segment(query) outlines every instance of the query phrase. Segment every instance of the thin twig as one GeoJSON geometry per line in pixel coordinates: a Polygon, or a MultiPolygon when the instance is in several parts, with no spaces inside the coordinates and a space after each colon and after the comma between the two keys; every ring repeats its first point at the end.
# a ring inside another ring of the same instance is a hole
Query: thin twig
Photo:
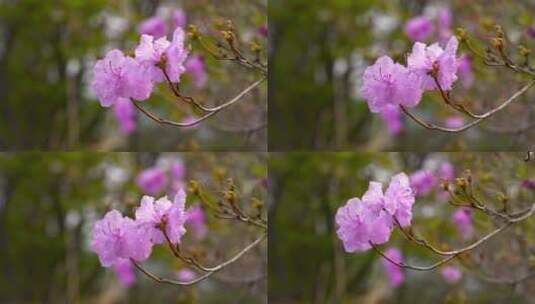
{"type": "Polygon", "coordinates": [[[479,118],[463,126],[456,128],[449,128],[443,127],[429,123],[418,117],[409,111],[408,109],[401,105],[400,106],[403,112],[409,117],[417,123],[427,129],[436,130],[447,133],[454,133],[461,132],[479,124],[479,123],[505,108],[517,98],[527,91],[529,88],[535,84],[535,80],[532,80],[499,106],[485,113],[478,116],[479,118]]]}
{"type": "Polygon", "coordinates": [[[246,247],[237,254],[228,260],[214,267],[203,267],[203,271],[207,272],[207,273],[193,280],[189,281],[181,281],[166,279],[154,274],[149,271],[145,269],[138,263],[135,260],[131,259],[131,261],[135,266],[139,270],[154,281],[161,283],[184,286],[190,286],[202,281],[228,266],[239,260],[242,256],[260,243],[266,238],[267,234],[265,232],[264,234],[246,247]]]}

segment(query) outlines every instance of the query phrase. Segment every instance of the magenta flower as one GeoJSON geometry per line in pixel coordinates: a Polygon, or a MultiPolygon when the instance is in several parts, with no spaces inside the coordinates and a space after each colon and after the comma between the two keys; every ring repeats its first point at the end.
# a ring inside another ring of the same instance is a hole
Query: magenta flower
{"type": "Polygon", "coordinates": [[[397,219],[402,227],[410,226],[412,218],[412,207],[415,201],[414,194],[409,181],[409,177],[404,173],[400,173],[392,177],[389,185],[385,193],[384,206],[388,213],[397,219]]]}
{"type": "Polygon", "coordinates": [[[367,67],[363,76],[363,84],[361,90],[362,95],[367,101],[371,112],[378,113],[382,111],[389,105],[403,105],[407,107],[413,107],[417,105],[421,99],[422,91],[420,88],[420,83],[417,75],[411,72],[402,65],[393,62],[391,58],[387,56],[383,56],[376,60],[374,65],[367,67]]]}
{"type": "MultiPolygon", "coordinates": [[[[404,282],[404,274],[401,268],[387,259],[383,258],[382,263],[384,269],[388,276],[389,282],[392,287],[396,287],[400,285],[404,282]]],[[[397,263],[402,263],[403,259],[402,255],[399,249],[394,247],[389,247],[384,253],[388,258],[397,263]]]]}
{"type": "Polygon", "coordinates": [[[265,25],[263,25],[257,28],[257,33],[265,37],[268,37],[268,27],[265,25]]]}
{"type": "Polygon", "coordinates": [[[365,251],[371,248],[370,242],[377,244],[381,244],[387,242],[390,236],[392,228],[392,221],[390,216],[384,211],[374,212],[368,210],[369,206],[358,198],[352,198],[343,206],[339,208],[336,214],[335,221],[338,226],[337,233],[338,238],[342,240],[345,251],[348,252],[365,251]]]}
{"type": "Polygon", "coordinates": [[[408,20],[405,25],[405,32],[408,37],[413,41],[423,41],[432,34],[433,30],[433,25],[431,21],[428,17],[424,16],[417,16],[408,20]]]}
{"type": "Polygon", "coordinates": [[[191,281],[197,278],[197,274],[195,272],[188,268],[182,268],[184,269],[180,269],[176,274],[177,278],[182,281],[187,282],[191,281]]]}
{"type": "Polygon", "coordinates": [[[116,102],[113,111],[115,117],[119,123],[121,132],[125,135],[128,135],[135,131],[136,127],[136,123],[135,116],[136,112],[134,106],[129,99],[123,98],[119,98],[116,102]]]}
{"type": "Polygon", "coordinates": [[[443,162],[439,168],[438,173],[438,177],[443,180],[446,180],[451,181],[454,179],[455,175],[454,169],[453,165],[449,162],[443,162]]]}
{"type": "Polygon", "coordinates": [[[144,193],[153,194],[159,193],[167,184],[167,178],[165,172],[161,169],[157,167],[152,167],[142,171],[138,176],[136,181],[138,185],[144,193]]]}
{"type": "Polygon", "coordinates": [[[109,267],[114,265],[122,260],[131,258],[137,261],[142,261],[146,259],[151,255],[152,245],[148,236],[143,229],[139,226],[131,219],[127,217],[123,217],[119,211],[115,210],[110,210],[101,220],[97,221],[93,227],[91,242],[90,247],[99,257],[100,262],[103,267],[109,267]]]}
{"type": "Polygon", "coordinates": [[[143,35],[143,34],[150,35],[157,38],[165,36],[167,32],[167,26],[165,21],[163,18],[156,16],[148,18],[140,23],[138,28],[138,32],[143,35]]]}
{"type": "Polygon", "coordinates": [[[177,9],[173,11],[172,16],[172,20],[175,28],[178,27],[184,28],[187,24],[187,16],[184,10],[181,9],[177,9]]]}
{"type": "Polygon", "coordinates": [[[535,180],[524,180],[521,185],[524,188],[533,190],[534,188],[535,190],[535,180]]]}
{"type": "Polygon", "coordinates": [[[390,105],[390,106],[385,107],[381,112],[381,116],[383,120],[386,124],[389,132],[393,135],[396,135],[400,133],[403,127],[401,117],[401,111],[399,107],[390,105]]]}
{"type": "Polygon", "coordinates": [[[185,234],[186,230],[184,226],[187,216],[185,209],[186,194],[183,190],[179,190],[174,199],[173,203],[166,198],[168,197],[163,197],[155,201],[153,197],[145,196],[141,199],[141,205],[135,211],[136,222],[147,229],[147,233],[150,237],[151,241],[156,244],[162,244],[166,239],[164,233],[161,231],[165,231],[171,243],[176,244],[180,243],[181,237],[185,234]]]}
{"type": "Polygon", "coordinates": [[[437,89],[435,81],[429,73],[436,72],[438,81],[443,90],[451,90],[452,83],[457,80],[457,76],[458,62],[456,56],[458,42],[456,38],[452,37],[448,42],[445,49],[442,49],[437,43],[427,46],[424,43],[416,42],[413,47],[412,52],[408,57],[407,61],[409,70],[410,70],[417,74],[421,79],[422,89],[427,90],[432,90],[437,89]]]}
{"type": "Polygon", "coordinates": [[[531,38],[535,38],[535,24],[531,26],[526,28],[526,31],[527,35],[531,37],[531,38]]]}
{"type": "Polygon", "coordinates": [[[131,286],[131,285],[135,283],[136,279],[134,268],[134,267],[131,262],[127,259],[122,259],[113,265],[113,269],[122,287],[127,288],[131,286]]]}
{"type": "Polygon", "coordinates": [[[204,238],[207,232],[207,228],[206,224],[205,213],[203,209],[199,204],[195,204],[190,207],[187,211],[187,217],[186,224],[192,231],[195,238],[200,239],[204,238]]]}
{"type": "Polygon", "coordinates": [[[164,64],[165,68],[165,71],[172,82],[178,82],[181,74],[185,72],[184,63],[187,57],[188,53],[184,46],[184,40],[185,36],[184,31],[180,28],[176,28],[173,35],[173,40],[170,42],[164,37],[154,40],[154,37],[147,35],[142,35],[140,43],[135,50],[136,60],[147,69],[147,71],[150,75],[150,79],[155,82],[161,82],[165,80],[164,74],[158,65],[164,64]]]}
{"type": "Polygon", "coordinates": [[[437,17],[438,23],[438,28],[440,41],[446,41],[451,38],[452,34],[450,27],[451,27],[451,13],[449,9],[443,8],[445,9],[440,10],[437,17]]]}
{"type": "Polygon", "coordinates": [[[425,195],[431,190],[435,183],[435,178],[432,171],[423,169],[415,172],[410,175],[410,184],[412,188],[413,188],[417,195],[425,195]]]}
{"type": "Polygon", "coordinates": [[[472,68],[472,63],[471,58],[467,55],[462,55],[458,60],[458,70],[462,83],[465,88],[467,88],[471,87],[474,81],[474,76],[472,68]]]}
{"type": "Polygon", "coordinates": [[[94,67],[94,77],[91,86],[93,92],[95,93],[103,107],[108,107],[116,103],[119,98],[132,98],[138,100],[144,100],[148,98],[152,92],[153,86],[150,80],[144,77],[145,69],[138,64],[133,58],[124,55],[120,50],[114,49],[107,53],[105,58],[97,61],[94,67]]]}
{"type": "Polygon", "coordinates": [[[465,122],[463,117],[458,115],[454,115],[447,117],[445,123],[446,127],[453,128],[458,128],[463,126],[465,122]]]}
{"type": "Polygon", "coordinates": [[[207,79],[207,75],[204,60],[202,56],[198,55],[193,56],[189,57],[185,64],[186,72],[191,74],[193,76],[195,85],[198,88],[202,88],[206,83],[207,79]]]}
{"type": "Polygon", "coordinates": [[[457,208],[455,212],[452,214],[451,221],[457,227],[458,231],[462,238],[466,240],[471,238],[473,234],[473,230],[472,215],[471,210],[467,208],[457,208]]]}
{"type": "Polygon", "coordinates": [[[182,181],[185,177],[186,173],[186,169],[184,164],[182,160],[180,159],[175,159],[171,165],[170,171],[173,178],[174,179],[182,181]]]}
{"type": "Polygon", "coordinates": [[[443,278],[446,282],[450,284],[454,284],[458,282],[462,278],[462,274],[461,270],[457,267],[453,266],[446,266],[441,269],[441,274],[443,278]]]}

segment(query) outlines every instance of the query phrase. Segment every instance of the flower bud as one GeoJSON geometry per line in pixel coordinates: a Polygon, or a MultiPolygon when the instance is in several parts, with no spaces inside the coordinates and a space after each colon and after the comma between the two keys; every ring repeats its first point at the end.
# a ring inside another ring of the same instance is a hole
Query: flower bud
{"type": "Polygon", "coordinates": [[[496,37],[498,38],[493,38],[491,41],[491,45],[492,43],[493,47],[498,48],[503,48],[504,46],[504,39],[502,38],[496,37]]]}
{"type": "Polygon", "coordinates": [[[519,52],[522,56],[526,57],[530,55],[531,51],[531,50],[527,48],[523,45],[521,45],[517,48],[519,48],[519,52]]]}
{"type": "Polygon", "coordinates": [[[465,29],[461,27],[460,27],[456,29],[457,35],[457,37],[461,42],[466,40],[467,38],[467,34],[465,29]]]}

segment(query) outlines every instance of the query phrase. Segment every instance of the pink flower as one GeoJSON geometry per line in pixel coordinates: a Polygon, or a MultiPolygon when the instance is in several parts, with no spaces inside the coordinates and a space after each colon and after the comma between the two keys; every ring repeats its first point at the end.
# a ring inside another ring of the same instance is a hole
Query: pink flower
{"type": "Polygon", "coordinates": [[[528,189],[533,189],[531,190],[535,189],[535,180],[531,180],[527,179],[529,180],[524,180],[521,185],[521,187],[528,189]]]}
{"type": "Polygon", "coordinates": [[[385,193],[385,197],[384,201],[385,203],[384,207],[388,212],[398,220],[402,227],[410,226],[412,218],[412,207],[415,201],[414,193],[410,186],[409,177],[404,173],[400,173],[392,177],[389,185],[385,193]]]}
{"type": "Polygon", "coordinates": [[[409,184],[409,177],[404,173],[400,173],[391,178],[392,179],[384,195],[382,189],[382,183],[370,181],[368,189],[361,199],[357,198],[352,198],[343,206],[338,209],[335,217],[335,221],[338,227],[337,232],[337,236],[343,243],[346,252],[364,251],[371,248],[370,242],[376,244],[381,244],[387,242],[392,231],[394,215],[403,227],[410,225],[412,214],[412,206],[414,203],[414,196],[409,184]]]}
{"type": "Polygon", "coordinates": [[[453,128],[458,128],[463,126],[464,124],[464,118],[460,116],[456,115],[455,115],[447,117],[445,123],[446,127],[453,128]]]}
{"type": "Polygon", "coordinates": [[[257,28],[257,33],[265,37],[268,37],[268,27],[265,25],[261,26],[257,28]]]}
{"type": "Polygon", "coordinates": [[[191,74],[194,78],[194,82],[196,87],[201,88],[204,86],[207,80],[207,75],[204,62],[203,57],[199,55],[195,55],[190,57],[189,57],[185,64],[186,71],[191,74]]]}
{"type": "Polygon", "coordinates": [[[167,32],[167,26],[164,19],[160,17],[156,16],[147,19],[143,21],[139,24],[138,31],[140,34],[144,34],[153,36],[157,38],[165,36],[167,32]]]}
{"type": "Polygon", "coordinates": [[[403,105],[407,107],[414,107],[419,103],[422,93],[417,75],[411,72],[402,65],[393,62],[391,58],[387,56],[383,56],[376,60],[374,65],[367,67],[363,76],[363,84],[361,90],[362,95],[367,101],[371,112],[378,113],[382,111],[389,105],[403,105]]]}
{"type": "Polygon", "coordinates": [[[174,32],[172,42],[170,42],[164,37],[158,39],[154,41],[154,37],[149,35],[142,35],[140,43],[135,50],[136,60],[147,69],[147,71],[150,75],[150,79],[155,82],[161,82],[165,80],[164,74],[158,65],[165,63],[165,71],[172,82],[178,82],[181,74],[185,72],[184,63],[188,55],[187,51],[184,47],[184,40],[185,36],[184,31],[180,28],[176,28],[174,32]]]}
{"type": "Polygon", "coordinates": [[[147,233],[154,244],[162,244],[166,239],[162,231],[165,231],[171,243],[176,244],[180,243],[181,237],[185,234],[186,230],[184,226],[187,216],[185,209],[186,194],[183,190],[179,190],[174,199],[173,203],[166,198],[168,197],[163,197],[155,201],[154,197],[144,196],[141,200],[141,205],[135,211],[136,222],[147,229],[147,233]]]}
{"type": "Polygon", "coordinates": [[[172,16],[172,20],[175,28],[178,27],[184,28],[186,26],[187,22],[187,16],[184,10],[180,9],[177,9],[173,11],[172,16]]]}
{"type": "Polygon", "coordinates": [[[417,16],[408,20],[405,25],[405,32],[409,38],[413,41],[424,41],[433,31],[433,25],[431,21],[428,17],[424,16],[417,16]]]}
{"type": "Polygon", "coordinates": [[[338,226],[337,233],[338,238],[342,240],[345,251],[348,252],[365,251],[371,248],[370,242],[377,244],[381,244],[387,242],[390,236],[392,228],[392,219],[385,211],[373,212],[367,208],[371,207],[366,203],[358,198],[352,198],[343,206],[339,208],[336,214],[335,221],[338,226]]]}
{"type": "Polygon", "coordinates": [[[182,160],[180,159],[175,159],[171,165],[171,167],[170,171],[173,178],[173,179],[180,180],[182,181],[185,177],[186,173],[186,169],[184,164],[182,160]]]}
{"type": "MultiPolygon", "coordinates": [[[[404,282],[404,274],[402,271],[402,269],[395,264],[383,257],[382,263],[384,269],[388,276],[391,287],[396,287],[404,282]]],[[[388,258],[397,263],[401,263],[403,259],[402,255],[399,249],[394,247],[389,247],[384,253],[388,258]]]]}
{"type": "Polygon", "coordinates": [[[155,194],[161,191],[161,189],[167,185],[167,178],[164,171],[157,167],[154,167],[143,170],[138,176],[137,179],[137,183],[144,193],[155,194]]]}
{"type": "Polygon", "coordinates": [[[207,231],[205,220],[205,214],[203,208],[198,204],[191,206],[187,211],[187,216],[186,225],[191,228],[194,235],[197,239],[202,239],[206,235],[207,231]]]}
{"type": "Polygon", "coordinates": [[[187,282],[191,281],[197,278],[197,274],[195,272],[188,268],[183,268],[176,273],[177,278],[182,281],[187,282]]]}
{"type": "Polygon", "coordinates": [[[413,188],[417,195],[425,195],[431,190],[435,183],[435,178],[432,171],[423,169],[417,171],[410,175],[410,184],[412,188],[413,188]]]}
{"type": "Polygon", "coordinates": [[[526,34],[532,38],[535,38],[535,24],[531,26],[526,28],[526,34]]]}
{"type": "Polygon", "coordinates": [[[462,55],[458,60],[458,70],[462,83],[465,88],[467,88],[471,87],[474,81],[474,76],[472,68],[472,63],[471,58],[467,55],[462,55]]]}
{"type": "Polygon", "coordinates": [[[440,41],[446,41],[451,38],[452,34],[450,29],[451,23],[451,13],[449,9],[443,8],[445,9],[440,10],[437,17],[439,34],[440,41]]]}
{"type": "Polygon", "coordinates": [[[136,127],[136,123],[135,116],[136,112],[134,106],[129,99],[123,98],[118,98],[113,109],[114,115],[119,123],[121,132],[126,135],[128,135],[135,131],[136,127]]]}
{"type": "Polygon", "coordinates": [[[119,50],[114,49],[107,53],[105,58],[98,61],[94,67],[94,77],[91,86],[92,90],[98,97],[100,102],[103,107],[108,107],[116,103],[119,98],[132,98],[138,100],[146,100],[150,95],[153,88],[151,81],[144,76],[145,69],[136,62],[133,58],[126,56],[119,50]]]}
{"type": "Polygon", "coordinates": [[[115,210],[111,210],[101,220],[97,221],[93,227],[91,243],[90,247],[99,257],[100,262],[103,267],[109,267],[125,259],[131,258],[137,261],[142,261],[146,259],[151,255],[152,245],[149,238],[142,228],[137,225],[133,220],[127,217],[123,217],[119,211],[115,210]]]}
{"type": "Polygon", "coordinates": [[[451,90],[452,83],[457,80],[457,76],[458,62],[456,56],[458,42],[456,38],[452,37],[448,42],[445,49],[442,49],[437,43],[427,46],[424,43],[416,42],[413,47],[412,52],[408,57],[407,61],[409,70],[410,70],[417,74],[421,79],[422,89],[427,90],[432,90],[437,89],[434,79],[429,74],[436,69],[438,81],[443,90],[451,90]]]}
{"type": "Polygon", "coordinates": [[[381,113],[381,117],[385,122],[389,131],[391,135],[396,135],[400,133],[403,127],[401,119],[401,112],[400,108],[396,106],[391,105],[384,108],[383,109],[381,113]]]}
{"type": "Polygon", "coordinates": [[[456,225],[459,233],[465,240],[470,239],[473,233],[473,229],[472,218],[471,210],[466,208],[457,208],[455,212],[453,213],[451,218],[451,222],[456,225]]]}
{"type": "Polygon", "coordinates": [[[438,173],[438,177],[443,180],[445,180],[452,181],[454,178],[455,172],[454,174],[454,169],[453,165],[449,162],[443,162],[439,168],[438,173]]]}
{"type": "Polygon", "coordinates": [[[462,277],[462,273],[460,269],[454,266],[446,266],[441,269],[441,274],[445,281],[450,284],[454,284],[458,282],[462,277]]]}
{"type": "Polygon", "coordinates": [[[128,288],[129,287],[133,284],[135,283],[136,279],[134,268],[131,262],[127,259],[122,259],[113,265],[113,269],[120,283],[124,288],[128,288]]]}

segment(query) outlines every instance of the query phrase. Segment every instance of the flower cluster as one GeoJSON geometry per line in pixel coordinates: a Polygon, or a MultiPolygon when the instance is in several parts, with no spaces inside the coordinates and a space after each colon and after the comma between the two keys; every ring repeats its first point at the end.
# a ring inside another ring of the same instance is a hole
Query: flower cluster
{"type": "Polygon", "coordinates": [[[419,15],[411,18],[405,23],[404,30],[409,39],[413,41],[423,41],[429,38],[435,31],[435,24],[436,22],[437,29],[436,33],[440,39],[440,41],[445,41],[450,38],[452,34],[450,29],[451,23],[451,13],[449,9],[443,8],[437,12],[434,16],[419,15]]]}
{"type": "Polygon", "coordinates": [[[376,182],[370,182],[369,187],[367,191],[362,198],[352,198],[343,206],[339,208],[336,214],[335,220],[338,227],[337,232],[338,238],[342,240],[346,252],[364,251],[371,248],[371,243],[376,244],[381,244],[387,242],[390,237],[395,221],[398,221],[401,226],[405,227],[411,225],[412,213],[412,207],[415,201],[414,194],[410,186],[409,177],[403,172],[392,177],[389,186],[383,194],[382,183],[376,182]]]}
{"type": "Polygon", "coordinates": [[[135,220],[122,215],[118,210],[111,210],[100,220],[96,222],[93,228],[90,249],[97,254],[103,267],[122,268],[121,264],[130,259],[137,261],[146,260],[151,254],[153,245],[163,243],[167,239],[174,244],[178,244],[186,231],[184,225],[187,219],[187,214],[185,210],[186,193],[180,189],[172,203],[166,196],[156,200],[152,197],[146,195],[141,199],[141,203],[135,212],[135,220]]]}
{"type": "Polygon", "coordinates": [[[184,181],[186,169],[181,159],[176,159],[168,166],[156,166],[150,167],[140,172],[136,179],[138,185],[144,193],[154,195],[160,193],[165,187],[169,185],[169,194],[172,196],[178,190],[184,187],[184,181]]]}
{"type": "Polygon", "coordinates": [[[97,62],[94,68],[94,76],[91,86],[103,107],[108,107],[124,100],[132,99],[140,101],[149,98],[156,83],[162,82],[168,77],[171,82],[179,82],[181,76],[185,71],[184,64],[189,54],[184,45],[185,32],[179,27],[174,30],[172,41],[168,41],[166,37],[162,37],[155,40],[153,36],[145,34],[141,36],[140,44],[135,48],[135,57],[126,56],[122,51],[115,49],[108,52],[105,57],[97,62]]]}
{"type": "Polygon", "coordinates": [[[393,106],[415,107],[420,101],[424,91],[438,89],[437,82],[442,90],[450,90],[453,82],[457,80],[457,70],[460,62],[456,57],[458,42],[456,38],[452,36],[444,49],[437,43],[428,46],[420,42],[415,43],[407,61],[407,67],[395,62],[388,56],[379,57],[373,66],[366,68],[363,77],[363,84],[361,90],[362,95],[367,101],[371,112],[380,113],[393,106]]]}

